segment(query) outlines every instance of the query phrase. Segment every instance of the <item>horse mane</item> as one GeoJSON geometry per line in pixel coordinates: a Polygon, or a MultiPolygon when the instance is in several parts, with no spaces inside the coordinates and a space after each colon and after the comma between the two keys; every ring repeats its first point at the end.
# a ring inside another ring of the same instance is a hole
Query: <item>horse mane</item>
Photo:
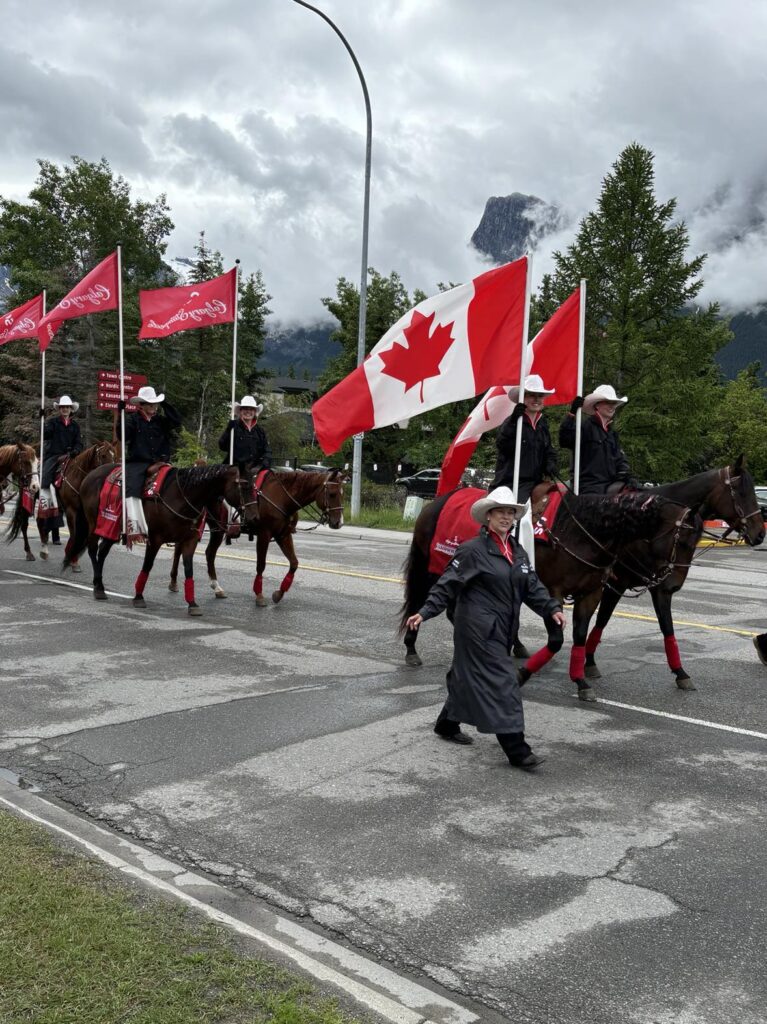
{"type": "Polygon", "coordinates": [[[214,464],[203,466],[195,466],[176,470],[177,479],[182,487],[189,486],[195,486],[201,484],[210,482],[219,478],[233,467],[225,464],[214,464]]]}
{"type": "Polygon", "coordinates": [[[36,454],[32,446],[24,443],[10,443],[0,447],[0,468],[4,468],[6,464],[10,467],[18,449],[32,462],[37,458],[36,454]]]}
{"type": "MultiPolygon", "coordinates": [[[[578,496],[567,493],[563,497],[560,515],[564,513],[568,518],[597,538],[613,541],[622,539],[629,535],[641,524],[647,524],[649,511],[653,511],[655,521],[659,523],[666,505],[676,511],[678,505],[657,494],[639,491],[610,496],[589,494],[578,496]]],[[[558,515],[554,529],[555,534],[559,533],[560,519],[558,515]]]]}

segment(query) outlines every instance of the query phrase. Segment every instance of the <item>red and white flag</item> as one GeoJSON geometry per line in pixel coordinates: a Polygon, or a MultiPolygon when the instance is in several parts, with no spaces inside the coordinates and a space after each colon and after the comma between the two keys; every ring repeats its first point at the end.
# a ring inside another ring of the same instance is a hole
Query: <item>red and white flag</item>
{"type": "MultiPolygon", "coordinates": [[[[526,375],[534,373],[541,377],[546,388],[555,388],[554,394],[546,396],[545,401],[548,405],[569,403],[577,395],[580,310],[580,288],[563,303],[536,335],[528,347],[526,355],[526,375]]],[[[457,486],[484,432],[498,428],[511,413],[518,400],[518,370],[513,385],[491,387],[466,420],[450,445],[443,461],[436,495],[445,494],[457,486]]]]}
{"type": "Polygon", "coordinates": [[[118,269],[117,252],[107,257],[88,274],[40,321],[37,332],[40,352],[45,351],[61,325],[63,321],[94,313],[112,310],[118,308],[118,269]]]}
{"type": "Polygon", "coordinates": [[[424,300],[400,319],[375,346],[362,365],[314,403],[312,411],[317,439],[326,455],[335,452],[346,438],[358,432],[384,427],[443,405],[476,395],[494,383],[517,381],[524,322],[527,267],[527,257],[487,272],[467,283],[424,300]]]}
{"type": "Polygon", "coordinates": [[[39,324],[43,316],[43,297],[42,293],[16,309],[0,315],[0,346],[17,339],[23,339],[36,338],[39,324]]]}
{"type": "Polygon", "coordinates": [[[205,282],[185,286],[139,291],[139,300],[142,325],[138,337],[142,339],[166,337],[177,332],[235,321],[235,298],[237,283],[237,271],[235,266],[231,271],[205,282]]]}

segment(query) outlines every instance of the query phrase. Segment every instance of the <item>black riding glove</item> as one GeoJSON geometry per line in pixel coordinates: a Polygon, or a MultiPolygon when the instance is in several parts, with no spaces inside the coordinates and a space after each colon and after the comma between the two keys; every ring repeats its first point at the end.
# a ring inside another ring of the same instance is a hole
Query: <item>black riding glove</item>
{"type": "Polygon", "coordinates": [[[118,399],[118,412],[122,412],[126,409],[127,405],[126,401],[122,399],[118,399]]]}
{"type": "Polygon", "coordinates": [[[570,408],[570,412],[572,415],[576,415],[577,411],[583,407],[584,401],[583,396],[577,396],[572,402],[570,408]]]}
{"type": "Polygon", "coordinates": [[[525,411],[525,407],[523,403],[519,403],[515,405],[515,406],[511,414],[511,419],[514,424],[523,416],[525,411]]]}
{"type": "Polygon", "coordinates": [[[46,414],[45,410],[42,406],[39,410],[39,417],[44,418],[46,414]]]}

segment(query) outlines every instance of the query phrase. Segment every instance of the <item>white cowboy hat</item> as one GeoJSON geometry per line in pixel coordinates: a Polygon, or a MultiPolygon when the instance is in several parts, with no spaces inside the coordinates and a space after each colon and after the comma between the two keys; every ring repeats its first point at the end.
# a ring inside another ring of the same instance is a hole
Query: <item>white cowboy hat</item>
{"type": "Polygon", "coordinates": [[[257,417],[261,413],[264,407],[263,404],[259,404],[252,395],[245,395],[239,403],[235,403],[235,413],[238,413],[241,408],[251,408],[255,410],[257,417]]]}
{"type": "MultiPolygon", "coordinates": [[[[545,395],[553,394],[556,389],[547,389],[540,375],[534,374],[526,376],[524,386],[526,395],[532,393],[532,394],[545,395]]],[[[519,387],[516,386],[509,389],[508,393],[509,397],[512,401],[517,402],[519,398],[519,387]]]]}
{"type": "Polygon", "coordinates": [[[619,405],[625,405],[628,401],[628,397],[619,397],[612,385],[600,385],[590,394],[584,399],[583,408],[585,413],[590,414],[598,403],[603,402],[617,403],[619,405]]]}
{"type": "Polygon", "coordinates": [[[165,398],[164,394],[157,394],[152,386],[145,386],[140,388],[137,395],[131,400],[136,403],[147,404],[161,404],[165,398]]]}
{"type": "Polygon", "coordinates": [[[519,504],[513,491],[508,486],[500,486],[491,491],[484,497],[473,503],[470,509],[470,513],[473,519],[483,525],[486,523],[487,515],[492,509],[502,507],[513,508],[517,515],[525,508],[525,504],[519,504]]]}
{"type": "Polygon", "coordinates": [[[54,401],[53,404],[54,408],[58,409],[62,406],[70,406],[73,414],[77,412],[79,408],[79,403],[75,402],[67,395],[62,395],[58,402],[54,401]]]}

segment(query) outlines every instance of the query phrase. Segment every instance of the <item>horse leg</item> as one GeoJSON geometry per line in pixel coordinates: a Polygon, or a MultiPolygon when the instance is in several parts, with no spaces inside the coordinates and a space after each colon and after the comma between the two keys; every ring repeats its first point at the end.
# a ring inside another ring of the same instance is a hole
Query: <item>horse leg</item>
{"type": "Polygon", "coordinates": [[[612,584],[604,588],[600,602],[594,627],[590,632],[586,641],[585,678],[601,678],[601,674],[595,662],[595,652],[601,641],[603,631],[622,597],[625,592],[625,588],[619,589],[612,584]]]}
{"type": "Polygon", "coordinates": [[[288,571],[281,582],[278,590],[275,590],[272,595],[272,600],[275,604],[280,602],[292,585],[295,573],[298,567],[298,560],[295,552],[292,535],[288,530],[275,538],[282,552],[288,560],[289,566],[288,571]]]}
{"type": "Polygon", "coordinates": [[[206,562],[210,586],[214,593],[216,598],[226,599],[227,595],[223,588],[218,584],[215,562],[216,554],[222,543],[224,538],[223,531],[211,530],[209,540],[205,550],[206,562]]]}
{"type": "MultiPolygon", "coordinates": [[[[25,512],[22,520],[20,529],[22,534],[25,554],[26,561],[34,561],[35,557],[31,550],[28,538],[28,532],[29,514],[25,512]]],[[[21,501],[21,496],[19,496],[19,501],[21,501]]]]}
{"type": "Polygon", "coordinates": [[[181,544],[177,542],[174,546],[174,550],[170,574],[170,578],[168,586],[169,591],[173,593],[178,593],[178,581],[177,583],[179,563],[181,556],[181,544]]]}
{"type": "Polygon", "coordinates": [[[70,567],[73,573],[81,573],[82,569],[77,556],[71,557],[76,529],[76,509],[72,509],[71,506],[67,506],[65,514],[66,518],[69,537],[64,548],[64,560],[62,570],[70,567]]]}
{"type": "Polygon", "coordinates": [[[536,673],[546,665],[559,651],[562,647],[564,642],[564,632],[562,626],[549,617],[544,620],[547,633],[547,644],[528,658],[524,666],[519,669],[519,684],[523,685],[536,673]]]}
{"type": "Polygon", "coordinates": [[[267,531],[259,530],[257,533],[257,560],[256,575],[254,579],[253,588],[257,607],[265,607],[267,602],[263,595],[263,576],[270,537],[267,531]]]}
{"type": "Polygon", "coordinates": [[[420,667],[423,663],[416,650],[417,630],[411,629],[406,629],[403,642],[406,648],[406,654],[405,661],[406,665],[413,667],[420,667]]]}
{"type": "Polygon", "coordinates": [[[88,550],[94,570],[93,586],[94,598],[98,600],[108,600],[103,583],[103,567],[108,554],[115,542],[104,538],[100,538],[90,535],[88,542],[88,550]]]}
{"type": "Polygon", "coordinates": [[[193,573],[193,557],[198,541],[196,535],[182,543],[181,550],[185,576],[184,587],[185,599],[188,605],[188,614],[191,616],[201,616],[203,612],[195,600],[195,591],[193,573]]]}
{"type": "Polygon", "coordinates": [[[683,668],[675,635],[673,620],[671,612],[671,604],[673,592],[659,588],[652,588],[650,591],[656,616],[663,636],[666,655],[669,668],[676,678],[676,685],[683,690],[692,690],[696,689],[689,676],[683,668]]]}
{"type": "Polygon", "coordinates": [[[47,560],[49,556],[48,543],[49,530],[42,520],[38,519],[37,523],[41,546],[40,557],[43,560],[47,560]]]}
{"type": "Polygon", "coordinates": [[[160,546],[147,544],[146,550],[142,566],[134,585],[134,597],[132,603],[135,608],[146,608],[146,602],[143,595],[147,581],[160,546]]]}
{"type": "Polygon", "coordinates": [[[592,688],[587,682],[585,676],[585,662],[586,644],[589,622],[600,601],[602,594],[601,590],[597,590],[591,593],[576,598],[573,613],[573,643],[570,660],[570,679],[577,684],[578,692],[578,699],[589,702],[597,700],[592,688]]]}

